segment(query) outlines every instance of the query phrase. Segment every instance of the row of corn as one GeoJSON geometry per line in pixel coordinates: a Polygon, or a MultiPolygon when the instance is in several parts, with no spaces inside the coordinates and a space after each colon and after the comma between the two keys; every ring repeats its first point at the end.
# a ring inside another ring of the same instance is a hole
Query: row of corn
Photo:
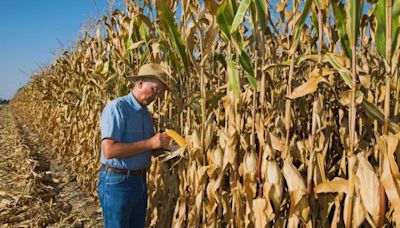
{"type": "Polygon", "coordinates": [[[29,84],[19,91],[11,102],[13,111],[42,136],[58,156],[67,157],[70,168],[76,172],[78,182],[95,192],[97,171],[99,166],[99,118],[102,108],[110,99],[127,94],[130,87],[124,76],[135,73],[141,65],[147,62],[157,62],[169,67],[174,76],[170,79],[175,89],[150,106],[157,129],[174,129],[185,137],[186,147],[164,157],[154,158],[148,177],[149,200],[147,226],[152,227],[264,227],[275,225],[282,227],[325,227],[392,226],[400,224],[399,119],[399,102],[400,88],[398,79],[400,2],[391,0],[368,1],[356,0],[282,0],[277,2],[264,0],[184,1],[127,1],[123,11],[118,10],[98,21],[98,24],[78,39],[76,46],[58,56],[55,62],[33,75],[29,84]]]}

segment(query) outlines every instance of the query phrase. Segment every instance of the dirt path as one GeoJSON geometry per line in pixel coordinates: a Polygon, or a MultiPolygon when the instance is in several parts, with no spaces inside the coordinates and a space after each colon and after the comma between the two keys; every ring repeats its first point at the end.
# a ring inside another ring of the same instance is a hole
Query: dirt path
{"type": "Polygon", "coordinates": [[[0,108],[0,227],[103,227],[99,204],[96,198],[88,192],[80,188],[76,183],[74,175],[63,167],[61,162],[50,157],[51,153],[40,142],[37,136],[28,130],[28,128],[17,121],[10,113],[10,109],[6,106],[0,108]]]}

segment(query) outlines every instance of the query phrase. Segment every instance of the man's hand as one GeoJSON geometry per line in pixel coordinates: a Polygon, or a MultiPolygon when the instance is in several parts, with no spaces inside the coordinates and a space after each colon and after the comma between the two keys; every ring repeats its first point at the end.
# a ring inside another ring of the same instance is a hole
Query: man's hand
{"type": "Polygon", "coordinates": [[[149,139],[149,144],[150,144],[152,149],[154,150],[166,147],[167,146],[170,144],[171,138],[164,132],[160,133],[158,133],[149,139]]]}

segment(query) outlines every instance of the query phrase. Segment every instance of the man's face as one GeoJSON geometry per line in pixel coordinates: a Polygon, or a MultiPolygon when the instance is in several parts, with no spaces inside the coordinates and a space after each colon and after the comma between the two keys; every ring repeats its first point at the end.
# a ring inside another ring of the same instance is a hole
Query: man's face
{"type": "Polygon", "coordinates": [[[153,79],[147,79],[145,80],[141,80],[137,81],[138,85],[139,92],[137,98],[139,103],[146,106],[148,105],[155,100],[155,99],[163,94],[165,90],[165,88],[164,84],[160,81],[153,79]]]}

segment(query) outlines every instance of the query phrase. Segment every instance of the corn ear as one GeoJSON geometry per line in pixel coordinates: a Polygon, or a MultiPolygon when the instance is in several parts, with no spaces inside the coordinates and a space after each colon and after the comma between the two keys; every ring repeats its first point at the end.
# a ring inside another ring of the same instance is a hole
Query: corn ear
{"type": "Polygon", "coordinates": [[[170,129],[166,129],[166,132],[169,137],[170,137],[182,148],[186,147],[186,143],[185,139],[181,136],[175,131],[170,129]]]}
{"type": "Polygon", "coordinates": [[[266,181],[267,183],[271,184],[271,188],[268,193],[268,194],[274,205],[277,210],[280,208],[281,203],[283,195],[283,178],[282,173],[276,161],[272,160],[272,161],[267,160],[266,162],[267,164],[267,168],[266,181]]]}

